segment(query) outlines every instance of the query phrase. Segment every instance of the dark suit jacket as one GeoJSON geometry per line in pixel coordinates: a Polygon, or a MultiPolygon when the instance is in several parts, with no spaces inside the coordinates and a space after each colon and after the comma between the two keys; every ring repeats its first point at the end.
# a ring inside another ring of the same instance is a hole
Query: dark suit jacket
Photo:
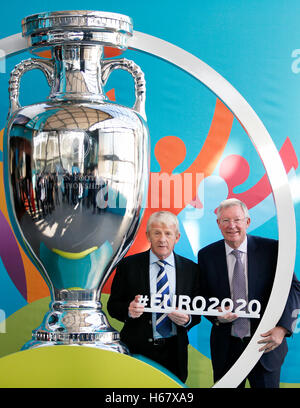
{"type": "MultiPolygon", "coordinates": [[[[126,323],[120,333],[121,339],[128,347],[131,353],[136,354],[143,354],[143,345],[147,344],[153,336],[152,323],[152,317],[150,313],[144,313],[138,318],[129,318],[128,313],[128,309],[130,302],[134,299],[136,295],[146,295],[150,298],[149,265],[149,257],[150,251],[141,253],[124,258],[120,263],[118,267],[112,284],[110,297],[107,306],[110,316],[126,323]]],[[[191,299],[199,293],[198,276],[198,271],[197,266],[194,262],[174,253],[175,258],[176,276],[176,294],[189,295],[191,299]]],[[[187,330],[200,321],[199,316],[193,315],[191,322],[186,329],[181,326],[177,326],[177,338],[178,354],[181,376],[183,378],[187,376],[187,350],[188,342],[187,330]]]]}
{"type": "MultiPolygon", "coordinates": [[[[268,302],[271,291],[276,270],[278,247],[278,242],[275,240],[248,235],[247,247],[248,269],[248,300],[257,299],[262,305],[260,315],[262,316],[268,302]]],[[[201,294],[206,298],[212,297],[216,297],[220,300],[231,297],[228,275],[224,240],[220,240],[200,250],[198,254],[198,262],[200,277],[201,294]]],[[[213,324],[210,338],[213,369],[219,372],[226,362],[231,332],[231,323],[218,324],[217,318],[209,318],[213,324]]],[[[295,318],[292,315],[293,310],[299,308],[300,304],[300,284],[294,275],[289,296],[283,313],[277,325],[286,328],[289,332],[289,336],[292,332],[292,325],[295,318]]],[[[287,350],[286,340],[284,339],[281,345],[269,353],[262,354],[260,361],[266,370],[272,371],[280,367],[284,360],[287,350]]],[[[251,335],[253,335],[261,319],[250,319],[251,325],[251,335]]]]}

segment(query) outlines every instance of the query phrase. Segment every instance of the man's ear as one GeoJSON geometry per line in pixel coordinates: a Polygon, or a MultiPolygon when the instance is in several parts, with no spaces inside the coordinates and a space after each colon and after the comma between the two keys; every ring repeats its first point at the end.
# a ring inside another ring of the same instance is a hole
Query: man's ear
{"type": "Polygon", "coordinates": [[[177,233],[175,244],[176,243],[179,241],[181,235],[178,231],[178,235],[177,233]]]}
{"type": "Polygon", "coordinates": [[[246,228],[248,228],[251,222],[250,216],[249,218],[248,216],[246,223],[246,228]]]}

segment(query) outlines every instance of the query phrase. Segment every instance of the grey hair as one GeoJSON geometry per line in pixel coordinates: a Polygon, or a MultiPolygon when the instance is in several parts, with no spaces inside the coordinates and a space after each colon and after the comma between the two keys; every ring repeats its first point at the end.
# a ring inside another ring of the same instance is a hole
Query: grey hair
{"type": "Polygon", "coordinates": [[[158,223],[162,223],[168,226],[175,225],[176,229],[176,232],[179,233],[179,223],[177,217],[172,213],[168,211],[159,211],[154,213],[149,217],[149,218],[147,222],[146,232],[148,233],[152,224],[156,222],[158,223]]]}
{"type": "Polygon", "coordinates": [[[246,205],[241,201],[235,198],[230,198],[232,199],[228,199],[221,202],[217,210],[217,218],[219,221],[221,212],[225,209],[234,206],[240,206],[244,213],[245,217],[246,218],[250,218],[248,209],[246,205]]]}

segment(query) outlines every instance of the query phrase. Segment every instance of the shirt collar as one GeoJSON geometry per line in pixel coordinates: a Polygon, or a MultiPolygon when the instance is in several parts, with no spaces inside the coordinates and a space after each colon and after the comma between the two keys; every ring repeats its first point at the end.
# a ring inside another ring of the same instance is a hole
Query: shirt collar
{"type": "MultiPolygon", "coordinates": [[[[246,235],[245,239],[238,248],[235,248],[238,250],[244,253],[247,253],[247,237],[246,235]]],[[[225,244],[226,256],[230,254],[233,250],[232,246],[231,248],[225,241],[225,244]]]]}
{"type": "MultiPolygon", "coordinates": [[[[174,267],[175,267],[175,261],[174,254],[173,252],[165,259],[163,260],[168,264],[174,267]]],[[[150,258],[149,260],[150,264],[156,263],[159,259],[152,251],[150,248],[150,258]]]]}

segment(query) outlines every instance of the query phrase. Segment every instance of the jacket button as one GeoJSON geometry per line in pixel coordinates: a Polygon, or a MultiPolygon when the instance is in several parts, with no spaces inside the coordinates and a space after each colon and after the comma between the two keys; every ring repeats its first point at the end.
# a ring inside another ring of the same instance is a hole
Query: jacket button
{"type": "Polygon", "coordinates": [[[149,320],[149,324],[152,325],[152,320],[149,320]]]}
{"type": "Polygon", "coordinates": [[[148,338],[148,342],[153,342],[153,339],[152,338],[148,338]]]}

